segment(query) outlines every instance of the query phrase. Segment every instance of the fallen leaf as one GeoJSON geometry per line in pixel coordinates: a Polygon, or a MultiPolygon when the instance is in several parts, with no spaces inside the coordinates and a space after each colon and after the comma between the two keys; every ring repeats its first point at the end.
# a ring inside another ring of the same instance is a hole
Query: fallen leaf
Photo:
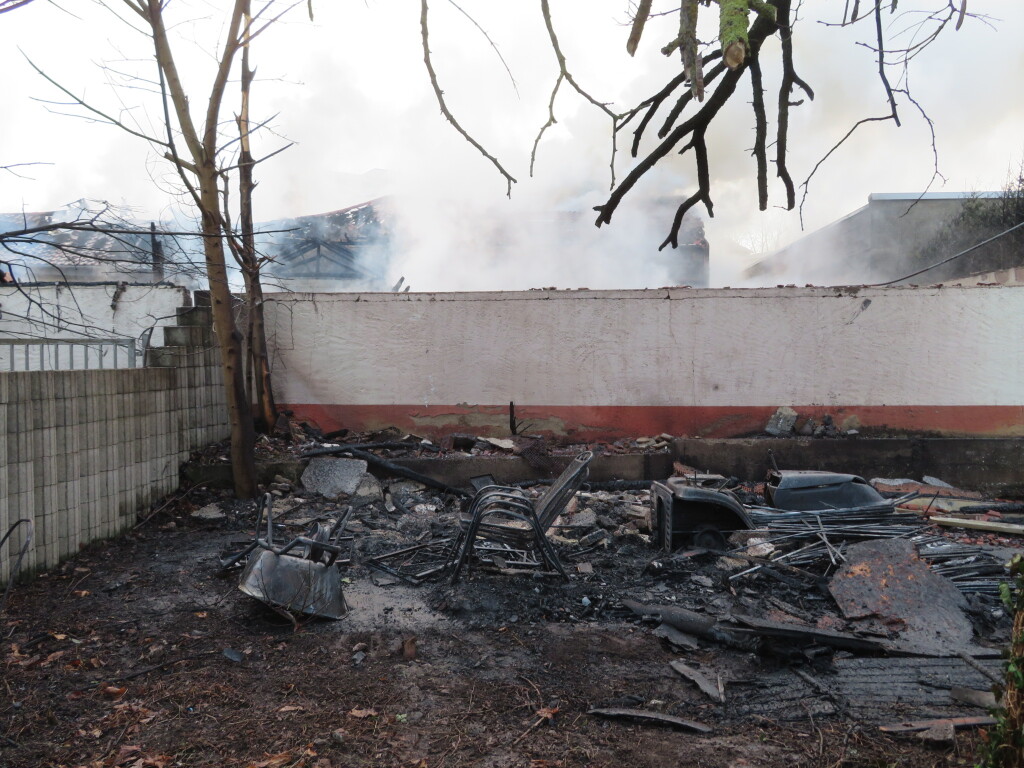
{"type": "Polygon", "coordinates": [[[535,715],[540,718],[552,721],[559,710],[559,707],[554,707],[550,708],[542,708],[536,711],[535,715]]]}
{"type": "Polygon", "coordinates": [[[48,665],[65,655],[66,651],[57,651],[48,655],[44,661],[39,665],[44,667],[48,665]]]}
{"type": "Polygon", "coordinates": [[[355,708],[347,712],[350,716],[361,719],[378,716],[379,713],[374,709],[361,709],[355,708]]]}
{"type": "Polygon", "coordinates": [[[255,763],[251,763],[247,764],[246,768],[279,768],[287,764],[293,760],[291,751],[269,756],[266,760],[255,763]]]}
{"type": "Polygon", "coordinates": [[[75,590],[71,593],[75,596],[81,598],[87,597],[91,592],[87,590],[75,590]]]}
{"type": "Polygon", "coordinates": [[[140,753],[142,749],[138,746],[130,745],[123,745],[120,748],[116,758],[115,759],[115,765],[121,766],[130,759],[134,760],[135,753],[140,753]]]}
{"type": "Polygon", "coordinates": [[[118,699],[124,696],[127,691],[127,687],[117,687],[110,685],[102,688],[102,693],[109,698],[118,699]]]}
{"type": "Polygon", "coordinates": [[[276,711],[281,712],[304,711],[305,709],[304,707],[296,705],[285,705],[276,711]]]}
{"type": "Polygon", "coordinates": [[[207,618],[208,614],[206,611],[199,611],[194,614],[197,618],[201,618],[202,619],[207,618]]]}

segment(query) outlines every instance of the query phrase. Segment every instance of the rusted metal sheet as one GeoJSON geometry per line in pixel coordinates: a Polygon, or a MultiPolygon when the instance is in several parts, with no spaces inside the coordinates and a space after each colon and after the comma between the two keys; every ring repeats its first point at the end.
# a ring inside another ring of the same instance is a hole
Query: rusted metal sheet
{"type": "Polygon", "coordinates": [[[902,640],[924,648],[953,653],[969,646],[972,636],[972,626],[964,612],[967,606],[965,598],[950,581],[933,573],[924,561],[919,558],[914,543],[901,539],[868,540],[850,545],[846,551],[846,561],[831,581],[829,589],[845,617],[861,624],[862,628],[894,633],[902,640]]]}

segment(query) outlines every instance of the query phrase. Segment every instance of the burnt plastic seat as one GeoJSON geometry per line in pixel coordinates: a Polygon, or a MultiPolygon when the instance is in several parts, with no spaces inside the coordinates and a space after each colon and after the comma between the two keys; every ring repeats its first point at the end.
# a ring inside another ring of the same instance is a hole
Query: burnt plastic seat
{"type": "Polygon", "coordinates": [[[492,542],[509,547],[535,550],[545,565],[568,579],[567,574],[545,534],[590,474],[588,467],[594,453],[587,451],[576,456],[548,489],[533,502],[519,488],[492,485],[481,488],[473,498],[461,523],[463,530],[459,545],[454,550],[451,583],[456,584],[462,570],[481,541],[492,542]]]}

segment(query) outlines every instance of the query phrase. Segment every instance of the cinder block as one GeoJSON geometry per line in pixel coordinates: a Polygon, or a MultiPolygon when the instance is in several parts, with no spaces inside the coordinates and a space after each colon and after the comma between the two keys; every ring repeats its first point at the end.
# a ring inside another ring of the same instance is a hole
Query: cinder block
{"type": "Polygon", "coordinates": [[[69,396],[63,400],[64,411],[65,415],[65,427],[78,426],[81,422],[81,415],[79,407],[79,398],[76,396],[69,396]]]}
{"type": "Polygon", "coordinates": [[[27,422],[32,430],[41,429],[44,425],[45,415],[41,406],[42,404],[40,400],[36,399],[27,404],[31,410],[27,422]]]}
{"type": "Polygon", "coordinates": [[[212,325],[212,311],[210,307],[179,307],[176,311],[176,320],[178,326],[206,326],[208,327],[212,325]]]}
{"type": "Polygon", "coordinates": [[[91,398],[92,417],[91,420],[97,422],[104,427],[109,416],[109,401],[105,395],[97,397],[91,398]]]}
{"type": "Polygon", "coordinates": [[[213,339],[212,328],[196,325],[184,325],[182,326],[169,326],[164,329],[164,344],[168,346],[203,347],[210,345],[213,339]]]}
{"type": "Polygon", "coordinates": [[[23,461],[18,464],[18,488],[20,492],[26,494],[31,498],[35,484],[35,467],[33,461],[23,461]]]}

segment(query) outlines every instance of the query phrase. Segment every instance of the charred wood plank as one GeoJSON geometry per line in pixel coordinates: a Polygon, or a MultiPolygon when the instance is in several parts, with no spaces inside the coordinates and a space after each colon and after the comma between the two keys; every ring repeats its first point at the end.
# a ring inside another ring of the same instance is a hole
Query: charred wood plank
{"type": "Polygon", "coordinates": [[[886,733],[911,733],[929,730],[938,725],[950,724],[956,729],[974,728],[995,725],[997,721],[991,717],[958,717],[954,718],[916,721],[911,721],[889,724],[880,726],[879,730],[886,733]]]}
{"type": "Polygon", "coordinates": [[[594,708],[588,710],[588,714],[614,719],[628,719],[646,723],[666,725],[693,732],[704,734],[711,733],[713,728],[705,724],[653,711],[629,708],[594,708]]]}
{"type": "Polygon", "coordinates": [[[696,684],[702,692],[714,701],[721,703],[725,701],[724,689],[722,685],[721,677],[717,675],[717,682],[714,682],[702,673],[678,660],[670,661],[671,668],[680,675],[685,678],[696,684]]]}

